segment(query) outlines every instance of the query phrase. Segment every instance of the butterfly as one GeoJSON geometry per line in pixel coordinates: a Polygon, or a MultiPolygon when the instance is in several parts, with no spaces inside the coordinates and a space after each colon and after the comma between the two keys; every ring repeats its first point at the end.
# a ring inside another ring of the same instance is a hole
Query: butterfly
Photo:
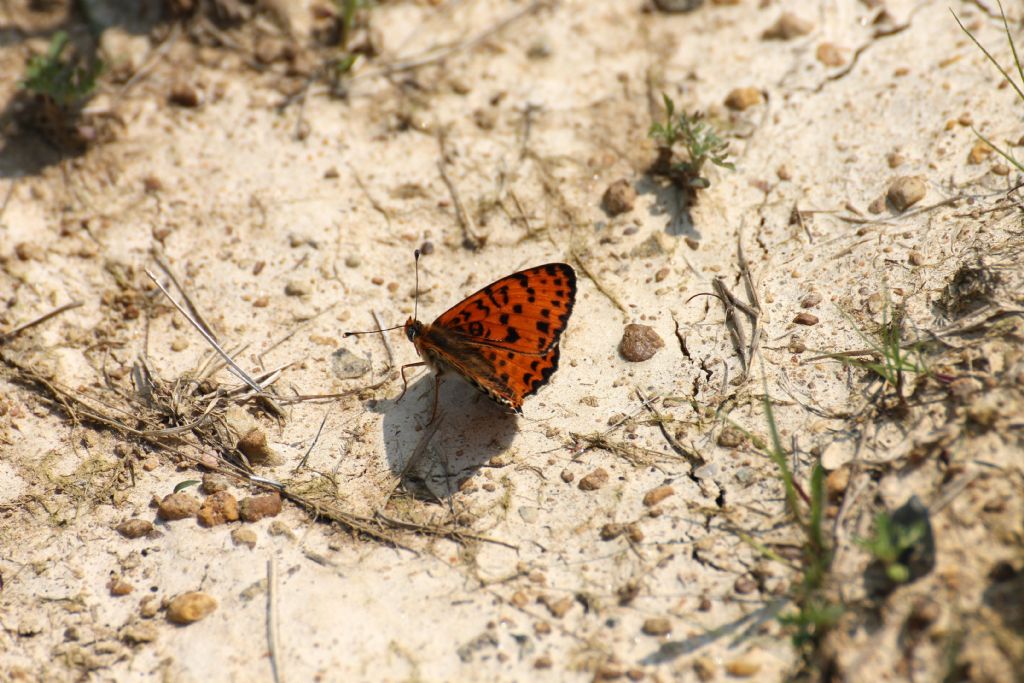
{"type": "Polygon", "coordinates": [[[563,263],[550,263],[513,273],[484,287],[440,315],[433,323],[425,324],[417,319],[415,314],[401,327],[423,361],[402,366],[403,383],[406,368],[426,365],[435,375],[434,403],[431,422],[436,414],[439,385],[443,375],[451,371],[468,381],[496,402],[521,415],[523,399],[536,392],[549,381],[559,364],[559,341],[572,313],[576,291],[576,273],[570,265],[563,263]]]}

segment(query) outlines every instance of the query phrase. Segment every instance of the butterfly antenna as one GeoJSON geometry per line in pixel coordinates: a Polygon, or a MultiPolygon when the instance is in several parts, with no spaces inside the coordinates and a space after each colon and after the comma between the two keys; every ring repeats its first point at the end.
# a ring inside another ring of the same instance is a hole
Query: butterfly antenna
{"type": "Polygon", "coordinates": [[[418,321],[418,296],[419,292],[418,277],[418,264],[421,253],[419,249],[414,250],[415,270],[415,286],[414,309],[414,314],[413,319],[418,321]]]}
{"type": "Polygon", "coordinates": [[[404,325],[397,325],[392,327],[375,330],[365,331],[352,331],[343,333],[343,338],[346,338],[352,336],[367,334],[377,334],[393,330],[400,329],[404,327],[404,325]]]}

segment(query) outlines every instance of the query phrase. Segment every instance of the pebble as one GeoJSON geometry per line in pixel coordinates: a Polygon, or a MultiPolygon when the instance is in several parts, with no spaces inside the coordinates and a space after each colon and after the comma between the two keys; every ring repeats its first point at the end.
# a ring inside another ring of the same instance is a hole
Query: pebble
{"type": "Polygon", "coordinates": [[[568,469],[563,469],[561,473],[560,472],[560,477],[564,483],[570,483],[574,480],[575,476],[573,472],[568,469]]]}
{"type": "Polygon", "coordinates": [[[664,341],[651,326],[630,323],[626,325],[619,346],[619,351],[625,360],[633,362],[640,362],[648,360],[656,354],[658,350],[665,346],[664,341]]]}
{"type": "Polygon", "coordinates": [[[651,617],[644,621],[642,627],[642,631],[645,635],[656,636],[664,636],[669,634],[672,630],[671,622],[668,618],[662,617],[651,617]]]}
{"type": "Polygon", "coordinates": [[[742,595],[749,594],[753,592],[757,589],[757,585],[753,578],[746,576],[740,576],[734,583],[733,589],[735,593],[742,595]]]}
{"type": "Polygon", "coordinates": [[[992,154],[993,149],[989,144],[982,140],[979,140],[975,142],[970,151],[967,158],[968,164],[975,165],[982,163],[985,160],[992,154]]]}
{"type": "Polygon", "coordinates": [[[763,95],[761,91],[753,87],[738,87],[729,92],[724,101],[725,106],[735,111],[743,111],[754,106],[761,104],[763,101],[763,95]]]}
{"type": "Polygon", "coordinates": [[[654,506],[675,493],[673,487],[669,485],[662,485],[648,491],[643,498],[643,505],[650,507],[654,506]]]}
{"type": "Polygon", "coordinates": [[[829,42],[825,42],[818,45],[816,52],[816,57],[819,62],[828,67],[839,67],[844,65],[846,61],[844,50],[829,42]]]}
{"type": "Polygon", "coordinates": [[[615,216],[632,211],[635,205],[636,196],[636,192],[631,183],[627,180],[623,178],[615,181],[608,186],[603,196],[603,205],[608,214],[615,216]]]}
{"type": "Polygon", "coordinates": [[[254,522],[267,517],[275,516],[280,513],[282,507],[280,495],[276,492],[270,494],[251,496],[243,499],[240,504],[240,516],[243,521],[250,522],[254,522]]]}
{"type": "Polygon", "coordinates": [[[226,491],[220,491],[207,497],[203,502],[197,515],[199,523],[204,526],[211,527],[238,520],[239,516],[238,502],[235,497],[226,491]]]}
{"type": "Polygon", "coordinates": [[[913,250],[908,253],[908,261],[911,265],[918,266],[922,265],[924,261],[924,256],[918,250],[913,250]]]}
{"type": "Polygon", "coordinates": [[[341,175],[336,167],[332,166],[325,170],[324,175],[323,174],[324,179],[336,179],[341,175]]]}
{"type": "Polygon", "coordinates": [[[187,339],[179,337],[171,341],[170,347],[172,351],[176,352],[180,352],[185,350],[189,347],[189,343],[187,339]]]}
{"type": "Polygon", "coordinates": [[[169,603],[167,610],[167,619],[173,623],[183,625],[191,624],[204,618],[216,610],[218,605],[216,600],[211,596],[205,593],[196,591],[183,594],[176,597],[169,603]]]}
{"type": "Polygon", "coordinates": [[[434,243],[428,240],[422,243],[420,247],[420,253],[424,256],[428,256],[434,253],[435,249],[434,243]]]}
{"type": "Polygon", "coordinates": [[[719,446],[727,448],[735,448],[739,446],[743,443],[744,437],[743,433],[734,427],[726,426],[718,435],[716,442],[719,446]]]}
{"type": "Polygon", "coordinates": [[[285,292],[286,296],[301,297],[309,296],[312,292],[312,285],[306,280],[292,280],[285,284],[285,292]]]}
{"type": "Polygon", "coordinates": [[[689,12],[698,8],[703,4],[703,0],[654,0],[655,6],[661,11],[669,13],[676,13],[689,12]]]}
{"type": "Polygon", "coordinates": [[[924,180],[918,176],[902,176],[894,180],[890,185],[887,192],[887,199],[897,211],[901,212],[923,199],[926,193],[926,186],[924,180]]]}
{"type": "Polygon", "coordinates": [[[369,360],[357,355],[345,348],[339,348],[331,354],[331,367],[334,374],[338,379],[354,379],[362,376],[371,370],[371,364],[369,360]]]}
{"type": "Polygon", "coordinates": [[[814,292],[807,295],[802,298],[800,304],[802,308],[812,308],[818,306],[822,300],[821,294],[814,292]]]}
{"type": "Polygon", "coordinates": [[[1011,168],[1005,164],[1001,163],[996,163],[990,169],[993,174],[1001,176],[1005,176],[1009,175],[1011,168]]]}
{"type": "Polygon", "coordinates": [[[741,678],[748,678],[755,675],[760,671],[761,665],[749,658],[741,657],[726,664],[725,669],[730,676],[741,678]]]}
{"type": "Polygon", "coordinates": [[[150,594],[141,598],[139,602],[139,611],[141,618],[150,619],[156,616],[159,611],[161,602],[158,596],[150,594]]]}
{"type": "Polygon", "coordinates": [[[529,524],[532,524],[536,522],[539,516],[538,508],[531,506],[521,506],[518,511],[520,516],[523,521],[529,524]]]}
{"type": "Polygon", "coordinates": [[[670,273],[670,269],[667,267],[663,267],[657,271],[654,278],[656,282],[661,282],[667,278],[670,273]]]}
{"type": "Polygon", "coordinates": [[[818,317],[811,313],[807,312],[800,312],[794,317],[793,322],[797,324],[809,326],[816,325],[819,321],[818,317]]]}
{"type": "Polygon", "coordinates": [[[892,152],[886,155],[886,159],[887,163],[890,168],[894,169],[904,164],[906,160],[905,156],[898,152],[892,152]]]}
{"type": "Polygon", "coordinates": [[[548,669],[552,668],[553,664],[551,656],[547,654],[545,654],[536,658],[533,665],[535,669],[548,669]]]}
{"type": "Polygon", "coordinates": [[[150,521],[137,518],[133,518],[124,521],[117,525],[116,531],[126,538],[133,539],[139,538],[147,535],[154,530],[154,526],[150,521]]]}
{"type": "Polygon", "coordinates": [[[227,490],[229,486],[229,482],[227,477],[221,474],[209,472],[203,474],[201,482],[201,487],[204,493],[210,495],[227,490]]]}
{"type": "Polygon", "coordinates": [[[766,40],[788,40],[805,35],[811,32],[814,27],[813,23],[789,12],[784,12],[774,24],[763,32],[762,38],[766,40]]]}
{"type": "Polygon", "coordinates": [[[297,539],[294,533],[288,525],[282,521],[278,520],[274,520],[269,526],[267,530],[269,535],[283,537],[293,540],[297,539]]]}
{"type": "Polygon", "coordinates": [[[609,479],[609,474],[604,468],[597,468],[580,479],[578,486],[580,490],[587,491],[592,491],[600,489],[608,483],[609,479]]]}
{"type": "Polygon", "coordinates": [[[16,245],[14,250],[17,258],[21,261],[43,261],[45,258],[45,253],[42,247],[36,243],[32,242],[21,242],[16,245]]]}
{"type": "Polygon", "coordinates": [[[599,537],[605,541],[614,540],[627,531],[627,525],[613,522],[604,524],[599,531],[599,537]]]}
{"type": "Polygon", "coordinates": [[[243,527],[238,527],[232,530],[231,535],[232,542],[237,546],[246,546],[251,549],[255,548],[257,541],[257,537],[255,532],[251,528],[243,527]]]}
{"type": "Polygon", "coordinates": [[[528,604],[529,600],[527,594],[523,591],[519,590],[512,595],[509,601],[515,607],[522,609],[528,604]]]}
{"type": "Polygon", "coordinates": [[[119,633],[119,638],[123,641],[129,644],[138,644],[152,642],[157,639],[158,633],[156,626],[150,623],[143,622],[130,624],[121,629],[119,633]]]}
{"type": "Polygon", "coordinates": [[[869,204],[867,208],[868,212],[875,215],[882,213],[885,209],[886,202],[886,198],[884,195],[878,197],[869,204]]]}
{"type": "Polygon", "coordinates": [[[345,257],[344,263],[346,267],[351,268],[357,268],[362,264],[362,260],[360,256],[356,254],[350,254],[345,257]]]}
{"type": "Polygon", "coordinates": [[[128,595],[134,590],[134,586],[130,583],[126,581],[121,577],[116,576],[111,578],[107,585],[110,595],[117,597],[128,595]]]}
{"type": "Polygon", "coordinates": [[[570,597],[566,597],[556,600],[550,598],[544,597],[539,600],[545,605],[552,616],[559,619],[563,618],[573,606],[574,600],[570,597]]]}
{"type": "Polygon", "coordinates": [[[201,98],[199,92],[193,85],[182,82],[178,82],[172,86],[168,99],[170,103],[179,106],[189,108],[195,108],[201,104],[201,98]]]}
{"type": "Polygon", "coordinates": [[[829,500],[834,502],[839,500],[848,488],[850,476],[850,468],[843,466],[830,472],[827,476],[825,481],[827,494],[829,500]]]}
{"type": "Polygon", "coordinates": [[[713,659],[707,656],[702,656],[695,659],[693,663],[693,670],[699,680],[705,683],[714,680],[717,676],[717,669],[713,659]]]}
{"type": "Polygon", "coordinates": [[[158,516],[167,521],[171,521],[194,517],[199,510],[200,504],[199,500],[190,494],[185,492],[179,492],[167,495],[160,501],[158,509],[158,516]]]}

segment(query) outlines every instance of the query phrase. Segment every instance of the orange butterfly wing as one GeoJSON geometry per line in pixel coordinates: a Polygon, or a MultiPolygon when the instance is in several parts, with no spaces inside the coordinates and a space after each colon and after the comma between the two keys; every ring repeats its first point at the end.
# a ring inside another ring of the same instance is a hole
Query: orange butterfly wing
{"type": "Polygon", "coordinates": [[[548,381],[558,366],[559,354],[558,342],[572,312],[576,290],[576,275],[571,266],[563,263],[552,263],[514,273],[481,289],[444,313],[425,329],[417,344],[421,351],[444,362],[495,400],[519,412],[524,398],[534,393],[548,381]]]}
{"type": "Polygon", "coordinates": [[[552,263],[517,272],[484,287],[438,317],[433,324],[474,342],[529,354],[542,354],[555,345],[566,326],[573,307],[576,290],[576,274],[570,265],[562,263],[552,263]]]}

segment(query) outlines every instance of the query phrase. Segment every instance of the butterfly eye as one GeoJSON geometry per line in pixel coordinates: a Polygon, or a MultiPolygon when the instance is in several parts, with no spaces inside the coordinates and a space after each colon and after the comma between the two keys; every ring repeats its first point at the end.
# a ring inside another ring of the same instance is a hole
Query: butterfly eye
{"type": "Polygon", "coordinates": [[[405,331],[408,339],[412,342],[418,334],[415,324],[407,324],[405,327],[405,331]]]}

